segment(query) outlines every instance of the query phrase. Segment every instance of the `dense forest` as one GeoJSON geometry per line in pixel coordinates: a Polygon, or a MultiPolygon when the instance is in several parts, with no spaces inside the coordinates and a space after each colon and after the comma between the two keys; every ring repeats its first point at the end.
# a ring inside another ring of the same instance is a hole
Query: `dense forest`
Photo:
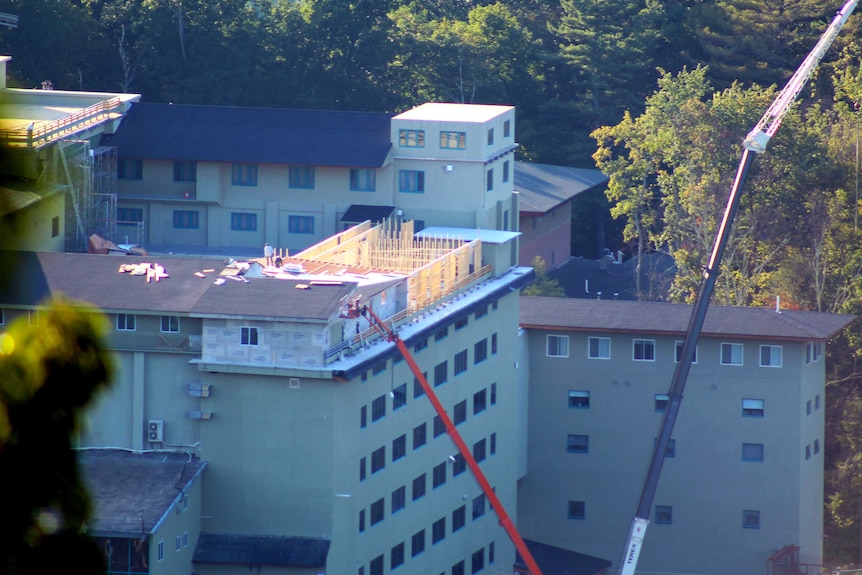
{"type": "MultiPolygon", "coordinates": [[[[552,164],[601,168],[610,178],[608,193],[612,215],[624,225],[623,238],[632,253],[662,252],[674,258],[679,272],[663,298],[692,301],[740,157],[742,141],[842,4],[837,0],[357,0],[0,0],[0,11],[19,16],[18,28],[0,28],[0,53],[12,55],[10,84],[33,88],[50,79],[56,89],[135,92],[150,102],[331,109],[396,113],[429,100],[516,105],[520,159],[552,164]]],[[[859,220],[859,155],[862,41],[859,37],[861,15],[852,17],[766,152],[754,162],[713,301],[733,305],[773,305],[839,313],[862,313],[862,224],[859,220]]],[[[826,562],[848,563],[860,560],[862,535],[862,368],[856,360],[862,347],[862,328],[856,324],[829,346],[827,369],[826,502],[826,562]]]]}

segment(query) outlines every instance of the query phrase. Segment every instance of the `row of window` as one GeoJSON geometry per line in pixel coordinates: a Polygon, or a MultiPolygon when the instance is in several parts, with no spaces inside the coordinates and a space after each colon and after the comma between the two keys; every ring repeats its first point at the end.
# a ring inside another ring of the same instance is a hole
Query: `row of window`
{"type": "MultiPolygon", "coordinates": [[[[466,132],[441,130],[439,133],[439,147],[442,149],[466,149],[466,132]]],[[[399,129],[399,147],[415,147],[422,148],[426,146],[425,130],[415,129],[399,129]]],[[[507,139],[511,137],[511,120],[505,120],[503,124],[503,137],[507,139]]],[[[493,146],[495,139],[495,131],[493,127],[487,130],[487,146],[493,146]]]]}
{"type": "MultiPolygon", "coordinates": [[[[116,329],[119,331],[136,331],[136,316],[133,314],[117,314],[116,319],[116,329]]],[[[178,333],[180,330],[180,318],[177,316],[161,316],[160,321],[160,331],[164,333],[178,333]]]]}
{"type": "MultiPolygon", "coordinates": [[[[470,561],[470,574],[480,573],[485,567],[487,558],[487,565],[493,565],[495,561],[495,545],[492,541],[486,548],[482,547],[471,554],[470,561]]],[[[389,555],[389,568],[391,572],[405,564],[406,542],[401,542],[391,548],[389,555]]],[[[424,552],[426,539],[425,528],[411,536],[410,547],[411,557],[415,557],[424,552]]],[[[385,571],[385,554],[382,554],[371,560],[368,566],[368,575],[383,575],[385,571]]],[[[461,560],[451,566],[450,575],[466,575],[467,564],[465,560],[461,560]]],[[[366,569],[364,565],[358,568],[358,575],[366,575],[366,569]]],[[[445,571],[438,575],[447,575],[445,571]]]]}
{"type": "MultiPolygon", "coordinates": [[[[365,507],[359,511],[358,522],[358,530],[361,534],[367,529],[383,521],[386,513],[386,497],[381,497],[372,503],[366,511],[365,507]]],[[[390,515],[394,515],[406,507],[406,486],[400,486],[391,493],[390,500],[390,515]]],[[[467,504],[463,504],[451,513],[451,533],[455,533],[466,525],[467,511],[467,504]]],[[[473,498],[470,509],[470,515],[473,522],[485,515],[487,505],[485,494],[481,493],[473,498]]],[[[432,528],[432,544],[440,543],[446,536],[446,515],[435,522],[432,528]]],[[[413,502],[425,495],[425,473],[413,480],[413,502]]]]}
{"type": "MultiPolygon", "coordinates": [[[[184,548],[189,546],[189,535],[187,531],[180,535],[175,536],[175,551],[179,552],[184,548]]],[[[164,540],[160,540],[157,544],[157,561],[163,561],[165,557],[165,549],[164,540]]]]}
{"type": "MultiPolygon", "coordinates": [[[[661,525],[671,525],[673,522],[673,507],[668,505],[655,505],[654,510],[653,523],[661,525]]],[[[573,520],[586,520],[586,501],[578,500],[569,500],[567,506],[567,518],[573,520]]],[[[760,510],[742,510],[742,528],[760,529],[760,510]]]]}
{"type": "MultiPolygon", "coordinates": [[[[248,212],[230,212],[230,230],[235,231],[258,231],[257,213],[248,212]]],[[[173,229],[200,229],[200,216],[198,210],[174,210],[172,216],[173,229]]],[[[288,215],[288,232],[298,234],[313,234],[315,230],[315,216],[288,215]]],[[[143,210],[136,208],[125,208],[122,213],[118,212],[118,217],[121,221],[131,223],[139,223],[143,221],[143,210]]]]}
{"type": "MultiPolygon", "coordinates": [[[[632,339],[632,360],[637,361],[656,361],[656,341],[651,339],[632,339]]],[[[587,355],[589,359],[611,359],[611,337],[588,337],[588,344],[587,355]]],[[[783,347],[778,345],[759,345],[759,366],[764,367],[782,367],[783,347]]],[[[721,365],[743,365],[743,357],[744,345],[740,343],[721,343],[720,361],[721,365]]],[[[569,336],[555,335],[547,335],[546,346],[546,356],[551,357],[569,357],[569,336]]],[[[675,341],[674,359],[678,363],[682,356],[684,341],[675,341]]],[[[815,361],[821,357],[811,350],[807,355],[807,362],[815,361]]],[[[692,363],[697,363],[697,348],[695,348],[692,358],[692,363]]],[[[808,346],[813,350],[814,345],[821,342],[814,342],[808,346]]]]}
{"type": "MultiPolygon", "coordinates": [[[[741,414],[745,417],[764,417],[765,412],[764,407],[764,400],[755,398],[743,398],[741,401],[741,414]]],[[[575,409],[590,409],[591,405],[591,395],[589,390],[568,390],[568,407],[575,409]]],[[[669,399],[668,394],[654,394],[654,410],[657,412],[663,412],[667,410],[669,399]]],[[[816,398],[819,406],[819,394],[816,398]]]]}
{"type": "MultiPolygon", "coordinates": [[[[585,454],[590,452],[590,436],[586,434],[567,434],[566,445],[566,451],[570,453],[576,453],[585,454]]],[[[764,462],[765,445],[761,443],[741,443],[741,460],[748,462],[764,462]]],[[[672,458],[676,457],[676,439],[670,439],[667,448],[664,456],[672,458]]]]}

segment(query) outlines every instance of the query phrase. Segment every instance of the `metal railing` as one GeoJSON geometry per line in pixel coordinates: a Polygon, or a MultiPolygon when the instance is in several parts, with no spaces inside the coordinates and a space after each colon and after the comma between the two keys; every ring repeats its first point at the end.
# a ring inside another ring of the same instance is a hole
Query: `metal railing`
{"type": "Polygon", "coordinates": [[[201,353],[201,343],[200,336],[172,333],[128,331],[118,331],[110,333],[107,343],[108,348],[118,350],[137,350],[182,353],[201,353]]]}
{"type": "Polygon", "coordinates": [[[7,145],[37,148],[55,140],[66,137],[107,118],[116,110],[122,106],[122,101],[118,96],[100,102],[57,120],[49,121],[32,122],[29,126],[0,131],[0,138],[7,145]]]}

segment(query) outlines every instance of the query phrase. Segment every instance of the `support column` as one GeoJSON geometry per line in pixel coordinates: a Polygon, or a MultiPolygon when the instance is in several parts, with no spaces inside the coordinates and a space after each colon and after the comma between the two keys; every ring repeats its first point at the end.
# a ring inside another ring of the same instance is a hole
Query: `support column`
{"type": "Polygon", "coordinates": [[[145,353],[136,351],[133,355],[132,376],[132,395],[131,448],[137,450],[144,450],[144,438],[146,433],[145,408],[145,353]]]}

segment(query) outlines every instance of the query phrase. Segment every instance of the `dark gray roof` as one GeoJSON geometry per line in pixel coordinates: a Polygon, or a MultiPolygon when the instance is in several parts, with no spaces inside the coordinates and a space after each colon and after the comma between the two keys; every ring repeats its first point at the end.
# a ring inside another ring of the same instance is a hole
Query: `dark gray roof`
{"type": "Polygon", "coordinates": [[[605,185],[609,179],[597,169],[586,169],[540,164],[520,161],[515,163],[514,172],[514,188],[519,194],[520,212],[525,213],[545,213],[564,203],[577,195],[605,185]]]}
{"type": "Polygon", "coordinates": [[[340,285],[312,285],[307,289],[296,289],[300,281],[257,277],[246,282],[226,280],[223,286],[213,284],[225,266],[222,260],[203,258],[128,256],[62,253],[0,252],[0,267],[15,272],[4,276],[12,280],[0,285],[0,305],[15,306],[36,306],[51,295],[62,293],[71,298],[90,303],[107,311],[146,312],[153,313],[256,317],[278,317],[315,321],[327,321],[339,311],[341,299],[355,290],[355,283],[344,283],[340,285]],[[118,272],[121,265],[143,262],[159,263],[171,277],[148,283],[144,277],[118,272]],[[203,279],[194,274],[206,269],[216,269],[203,279]]]}
{"type": "MultiPolygon", "coordinates": [[[[685,334],[692,309],[689,305],[660,302],[622,301],[572,298],[521,297],[520,322],[523,328],[532,328],[583,331],[685,334]]],[[[779,314],[772,308],[710,306],[702,330],[702,336],[733,336],[743,338],[756,338],[818,340],[828,339],[848,325],[856,316],[792,310],[782,310],[779,314]]]]}
{"type": "MultiPolygon", "coordinates": [[[[544,575],[597,575],[612,565],[611,561],[583,554],[531,540],[523,540],[536,563],[544,575]]],[[[515,566],[526,569],[526,565],[517,553],[515,566]]]]}
{"type": "Polygon", "coordinates": [[[194,481],[198,480],[207,463],[184,453],[136,453],[120,450],[85,450],[78,453],[82,474],[93,501],[93,518],[87,525],[89,534],[96,536],[124,536],[137,537],[152,533],[165,515],[173,509],[194,481]]]}
{"type": "Polygon", "coordinates": [[[329,539],[309,537],[260,535],[201,533],[193,559],[195,563],[245,564],[279,566],[310,567],[324,567],[331,542],[329,539]]]}
{"type": "Polygon", "coordinates": [[[380,113],[190,105],[137,103],[132,105],[115,134],[103,138],[102,145],[117,146],[119,157],[134,158],[306,165],[352,167],[379,167],[383,165],[391,148],[389,115],[380,113]]]}
{"type": "Polygon", "coordinates": [[[385,205],[374,205],[352,204],[341,219],[342,222],[355,223],[360,223],[369,220],[373,223],[379,223],[384,219],[389,217],[395,209],[395,206],[385,205]]]}

